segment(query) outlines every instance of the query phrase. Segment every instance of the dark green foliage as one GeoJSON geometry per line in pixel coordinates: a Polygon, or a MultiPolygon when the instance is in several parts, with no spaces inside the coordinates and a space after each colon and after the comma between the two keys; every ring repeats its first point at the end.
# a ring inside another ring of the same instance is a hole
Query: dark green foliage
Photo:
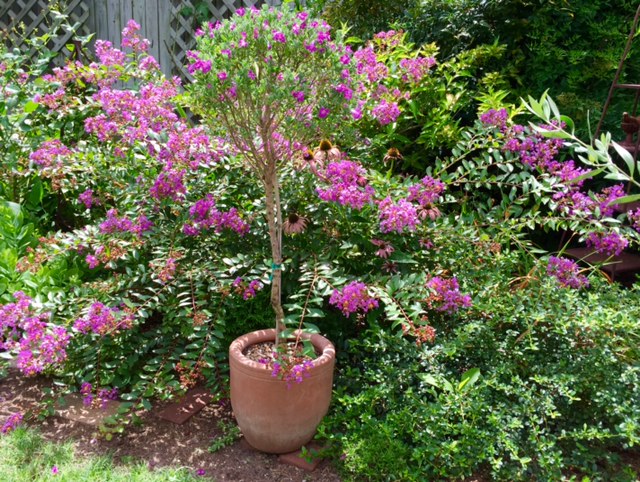
{"type": "MultiPolygon", "coordinates": [[[[539,271],[508,289],[505,284],[521,261],[514,255],[495,254],[491,263],[474,267],[484,275],[474,296],[474,308],[457,318],[436,324],[438,335],[434,345],[416,346],[412,341],[390,333],[384,326],[374,325],[358,340],[352,340],[340,363],[340,374],[333,414],[323,427],[323,434],[337,443],[344,457],[344,470],[359,480],[442,480],[469,476],[481,470],[490,470],[495,480],[559,480],[568,466],[597,480],[609,480],[617,469],[619,480],[635,480],[620,471],[615,447],[637,445],[640,433],[638,400],[640,385],[637,318],[640,314],[640,291],[627,292],[594,280],[594,290],[586,292],[559,289],[539,271]]],[[[460,265],[469,265],[475,253],[483,259],[486,255],[468,246],[459,246],[460,265]]],[[[458,273],[464,266],[454,266],[458,273]]]]}
{"type": "MultiPolygon", "coordinates": [[[[514,97],[530,95],[539,96],[547,89],[555,99],[563,112],[580,122],[585,132],[588,119],[593,125],[599,119],[605,99],[624,49],[638,3],[628,0],[581,0],[573,1],[563,0],[543,1],[521,0],[417,0],[402,2],[386,2],[377,0],[364,2],[326,2],[324,14],[330,21],[344,21],[349,23],[356,34],[366,40],[380,30],[387,30],[395,22],[397,27],[407,31],[411,40],[419,45],[434,42],[439,48],[438,58],[441,62],[481,45],[499,43],[506,47],[505,56],[486,66],[487,71],[497,70],[510,82],[514,97]],[[375,15],[358,15],[359,11],[372,10],[395,9],[383,18],[375,15]]],[[[622,112],[633,110],[633,92],[618,91],[607,118],[606,130],[618,131],[622,112]]],[[[640,46],[636,40],[620,82],[640,83],[640,46]]]]}

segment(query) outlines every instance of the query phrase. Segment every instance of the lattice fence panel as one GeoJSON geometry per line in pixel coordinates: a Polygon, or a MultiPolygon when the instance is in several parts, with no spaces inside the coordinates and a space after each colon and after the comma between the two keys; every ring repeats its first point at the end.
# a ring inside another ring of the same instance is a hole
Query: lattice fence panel
{"type": "MultiPolygon", "coordinates": [[[[30,50],[27,40],[50,33],[52,29],[56,30],[47,46],[54,52],[61,52],[67,57],[71,55],[70,50],[63,48],[72,39],[74,32],[70,29],[59,28],[60,22],[56,20],[56,15],[52,10],[52,6],[56,4],[56,9],[66,17],[69,25],[78,25],[76,35],[86,35],[90,33],[86,23],[89,17],[89,9],[84,0],[70,0],[66,2],[53,2],[45,0],[6,0],[0,3],[0,34],[4,42],[11,48],[18,48],[25,52],[30,50]]],[[[36,55],[35,50],[31,55],[36,55]]]]}
{"type": "Polygon", "coordinates": [[[170,37],[167,47],[171,55],[173,66],[173,73],[187,79],[191,78],[186,68],[186,52],[195,48],[194,32],[200,26],[195,15],[187,14],[195,11],[198,6],[206,5],[212,19],[221,20],[230,16],[240,7],[248,8],[266,3],[270,5],[281,5],[281,0],[172,0],[171,4],[170,37]]]}

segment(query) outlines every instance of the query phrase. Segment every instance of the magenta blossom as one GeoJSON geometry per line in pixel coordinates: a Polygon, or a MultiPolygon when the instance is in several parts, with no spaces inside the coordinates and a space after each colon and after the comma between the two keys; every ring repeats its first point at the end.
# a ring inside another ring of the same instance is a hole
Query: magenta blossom
{"type": "Polygon", "coordinates": [[[342,311],[347,318],[350,314],[358,312],[365,313],[379,306],[378,301],[369,294],[367,285],[361,282],[353,281],[347,285],[341,290],[334,290],[330,298],[329,303],[338,308],[342,311]]]}
{"type": "Polygon", "coordinates": [[[437,304],[437,310],[449,313],[454,313],[462,308],[467,308],[471,306],[471,299],[469,295],[462,294],[459,289],[458,279],[454,277],[447,279],[437,276],[435,276],[428,281],[426,286],[435,292],[431,300],[437,304]]]}
{"type": "Polygon", "coordinates": [[[380,232],[385,233],[395,232],[401,234],[406,231],[415,231],[420,221],[416,207],[405,199],[400,199],[396,204],[389,196],[379,203],[380,232]]]}
{"type": "Polygon", "coordinates": [[[585,275],[580,274],[580,267],[573,261],[565,258],[550,256],[547,268],[547,274],[557,279],[558,283],[562,286],[577,289],[589,286],[589,282],[585,275]]]}

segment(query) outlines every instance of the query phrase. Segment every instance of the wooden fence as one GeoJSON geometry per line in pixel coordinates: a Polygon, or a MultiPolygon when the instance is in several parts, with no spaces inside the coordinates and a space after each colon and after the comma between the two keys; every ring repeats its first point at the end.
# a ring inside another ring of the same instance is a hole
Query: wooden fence
{"type": "MultiPolygon", "coordinates": [[[[56,15],[52,10],[57,7],[67,17],[70,24],[76,24],[78,35],[96,34],[95,38],[111,41],[116,46],[120,46],[121,32],[129,19],[135,19],[141,26],[141,35],[151,41],[150,54],[156,58],[165,74],[187,76],[184,66],[186,52],[195,46],[193,33],[198,24],[197,19],[209,16],[212,19],[222,19],[234,13],[237,8],[257,6],[265,2],[272,5],[279,5],[281,0],[70,0],[54,2],[45,0],[0,0],[0,32],[6,43],[12,46],[27,50],[24,40],[45,34],[56,26],[56,15]]],[[[58,29],[56,37],[49,43],[52,50],[70,54],[65,48],[72,36],[72,32],[58,29]]]]}

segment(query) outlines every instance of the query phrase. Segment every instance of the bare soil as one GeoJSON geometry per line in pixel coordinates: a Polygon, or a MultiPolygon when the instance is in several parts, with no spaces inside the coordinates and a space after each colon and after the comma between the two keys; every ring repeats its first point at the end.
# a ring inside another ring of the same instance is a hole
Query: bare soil
{"type": "MultiPolygon", "coordinates": [[[[231,445],[213,453],[208,451],[213,439],[224,434],[219,427],[220,421],[228,424],[233,421],[229,403],[211,403],[180,426],[156,416],[168,403],[156,403],[151,411],[142,414],[142,424],[126,428],[123,434],[114,436],[110,441],[99,435],[95,427],[82,423],[72,421],[53,415],[40,422],[30,422],[47,440],[55,442],[73,441],[76,446],[76,453],[80,455],[94,455],[111,454],[117,462],[123,459],[131,459],[145,461],[151,469],[167,466],[190,468],[195,474],[200,468],[206,472],[202,480],[261,482],[274,481],[283,482],[312,481],[335,482],[342,480],[328,460],[323,460],[314,472],[310,472],[279,462],[278,456],[255,451],[241,438],[231,445]]],[[[37,408],[43,399],[42,388],[52,385],[49,380],[42,378],[25,378],[11,369],[7,377],[0,380],[0,421],[4,421],[8,415],[19,411],[24,412],[37,408]]]]}

